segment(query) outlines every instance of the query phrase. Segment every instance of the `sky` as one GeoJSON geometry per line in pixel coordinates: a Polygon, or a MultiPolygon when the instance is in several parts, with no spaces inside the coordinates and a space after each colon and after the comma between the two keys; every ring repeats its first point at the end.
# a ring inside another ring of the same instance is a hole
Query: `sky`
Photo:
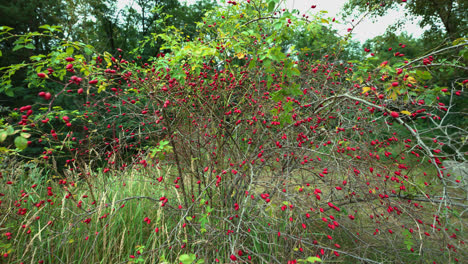
{"type": "MultiPolygon", "coordinates": [[[[301,14],[309,10],[312,5],[317,5],[313,12],[317,12],[321,10],[326,10],[329,17],[336,17],[336,21],[341,23],[333,23],[333,27],[342,35],[346,34],[350,24],[340,18],[340,11],[344,4],[348,0],[283,0],[285,3],[287,8],[291,10],[296,9],[300,10],[301,14]]],[[[357,26],[353,32],[353,39],[362,43],[367,40],[383,34],[389,25],[390,26],[400,19],[405,17],[403,11],[392,10],[382,17],[372,18],[366,18],[357,26]]],[[[402,30],[415,37],[419,37],[426,30],[419,27],[417,23],[418,20],[406,23],[402,30]]],[[[133,3],[134,0],[119,0],[119,8],[123,7],[126,5],[132,5],[136,7],[133,3]]],[[[196,2],[196,0],[181,0],[181,2],[186,2],[189,4],[196,2]]],[[[244,0],[236,0],[239,2],[244,0]]],[[[356,21],[359,19],[356,16],[356,21]]]]}
{"type": "MultiPolygon", "coordinates": [[[[404,18],[404,11],[390,10],[385,16],[373,18],[366,18],[353,30],[353,39],[361,42],[362,43],[368,39],[371,39],[384,33],[388,27],[394,24],[400,19],[404,18]]],[[[322,10],[328,11],[328,15],[331,17],[335,17],[341,24],[335,23],[334,27],[342,35],[346,34],[350,24],[343,20],[341,18],[340,12],[342,8],[347,0],[285,0],[286,4],[289,9],[298,9],[302,12],[310,9],[311,5],[316,5],[315,10],[319,11],[322,10]]],[[[425,29],[422,29],[418,24],[419,20],[407,23],[402,29],[415,37],[419,37],[424,33],[425,29]]],[[[356,21],[361,17],[356,17],[356,21]]],[[[351,17],[347,19],[352,19],[351,17]]]]}

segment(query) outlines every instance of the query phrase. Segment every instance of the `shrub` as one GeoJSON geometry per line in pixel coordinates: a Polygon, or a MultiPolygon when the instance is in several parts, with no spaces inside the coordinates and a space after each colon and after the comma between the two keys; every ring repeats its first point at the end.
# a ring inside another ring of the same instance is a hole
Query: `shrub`
{"type": "MultiPolygon", "coordinates": [[[[276,2],[250,1],[239,3],[228,1],[228,5],[211,11],[199,25],[199,37],[192,40],[183,38],[173,26],[141,44],[150,45],[155,38],[165,40],[164,50],[147,62],[125,59],[125,55],[95,54],[91,46],[63,40],[51,54],[33,58],[31,63],[4,68],[3,83],[21,66],[29,69],[29,81],[40,90],[37,104],[16,109],[9,114],[0,139],[10,148],[3,148],[2,197],[2,250],[7,261],[91,262],[154,261],[206,262],[289,263],[335,260],[360,263],[446,261],[452,262],[466,258],[463,214],[458,211],[466,209],[466,182],[444,171],[442,160],[465,160],[464,130],[445,123],[452,106],[439,103],[442,97],[464,96],[465,80],[455,80],[449,91],[431,87],[431,73],[413,66],[427,62],[421,58],[390,64],[383,62],[375,69],[364,57],[362,62],[344,62],[339,55],[346,44],[346,37],[325,52],[317,51],[321,60],[296,59],[307,56],[288,44],[298,32],[313,31],[330,22],[320,14],[299,17],[293,12],[280,9],[276,2]],[[27,163],[23,153],[30,147],[42,148],[42,153],[31,157],[32,170],[19,173],[11,169],[18,160],[27,163]],[[50,170],[48,180],[41,177],[45,169],[50,170]],[[430,129],[418,129],[425,123],[433,124],[430,129]]],[[[467,42],[432,52],[429,56],[436,61],[447,49],[466,48],[467,42]]],[[[48,31],[19,38],[49,37],[48,31]]],[[[6,37],[18,37],[5,29],[6,37]]]]}

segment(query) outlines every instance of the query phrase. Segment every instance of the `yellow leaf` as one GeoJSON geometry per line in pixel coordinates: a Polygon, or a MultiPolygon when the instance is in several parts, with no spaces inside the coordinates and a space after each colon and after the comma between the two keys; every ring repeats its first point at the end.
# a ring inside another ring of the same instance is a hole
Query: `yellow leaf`
{"type": "Polygon", "coordinates": [[[397,95],[396,92],[393,92],[389,97],[393,100],[395,101],[397,99],[397,95]]]}
{"type": "Polygon", "coordinates": [[[104,90],[105,90],[106,87],[104,85],[100,85],[98,91],[98,93],[100,93],[104,90]]]}
{"type": "Polygon", "coordinates": [[[401,111],[401,113],[409,116],[411,115],[411,112],[404,110],[405,111],[401,111]]]}
{"type": "Polygon", "coordinates": [[[102,83],[99,87],[98,89],[98,93],[100,93],[106,89],[107,85],[107,83],[103,82],[102,83]]]}
{"type": "Polygon", "coordinates": [[[410,77],[407,78],[408,81],[413,84],[417,83],[416,79],[410,76],[410,77]]]}
{"type": "Polygon", "coordinates": [[[239,58],[237,59],[241,59],[245,57],[245,56],[246,55],[241,52],[240,52],[235,55],[239,58]]]}
{"type": "Polygon", "coordinates": [[[369,91],[370,89],[371,91],[371,87],[364,87],[362,88],[363,92],[361,93],[365,93],[369,91]]]}

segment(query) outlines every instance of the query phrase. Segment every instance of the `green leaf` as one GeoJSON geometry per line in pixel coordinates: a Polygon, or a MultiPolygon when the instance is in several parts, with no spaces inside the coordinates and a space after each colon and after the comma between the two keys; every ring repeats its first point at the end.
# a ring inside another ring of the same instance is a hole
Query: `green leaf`
{"type": "Polygon", "coordinates": [[[21,132],[20,135],[25,138],[28,139],[31,135],[31,134],[23,132],[21,132]]]}
{"type": "Polygon", "coordinates": [[[28,43],[28,44],[24,46],[25,48],[30,49],[35,49],[36,48],[32,43],[28,43]]]}
{"type": "Polygon", "coordinates": [[[316,257],[309,257],[308,256],[307,261],[312,263],[317,262],[322,262],[322,260],[320,258],[316,257]]]}
{"type": "Polygon", "coordinates": [[[274,26],[276,30],[280,30],[282,28],[283,24],[281,21],[282,20],[278,20],[274,25],[274,26]]]}
{"type": "Polygon", "coordinates": [[[13,30],[13,28],[6,26],[0,26],[0,31],[4,31],[7,32],[11,30],[13,30]]]}
{"type": "Polygon", "coordinates": [[[273,82],[273,78],[269,75],[268,74],[267,81],[267,87],[271,87],[271,83],[273,82]]]}
{"type": "Polygon", "coordinates": [[[30,59],[36,61],[38,61],[43,60],[41,59],[47,56],[41,54],[39,55],[31,56],[30,59]]]}
{"type": "Polygon", "coordinates": [[[6,244],[0,243],[0,248],[4,248],[7,249],[11,248],[11,244],[6,244]]]}
{"type": "Polygon", "coordinates": [[[282,127],[286,124],[291,124],[292,120],[291,122],[291,115],[283,113],[281,113],[279,117],[280,122],[282,127]]]}
{"type": "Polygon", "coordinates": [[[273,11],[276,5],[277,4],[273,1],[270,1],[268,5],[268,11],[271,12],[273,11]]]}
{"type": "Polygon", "coordinates": [[[292,111],[293,109],[293,104],[290,100],[289,102],[285,103],[283,107],[284,112],[288,113],[292,111]]]}
{"type": "Polygon", "coordinates": [[[85,54],[89,56],[90,55],[92,54],[92,49],[91,49],[87,46],[84,47],[85,54]]]}
{"type": "Polygon", "coordinates": [[[24,46],[24,45],[18,45],[14,46],[15,47],[11,50],[14,51],[18,50],[25,47],[24,46]]]}
{"type": "Polygon", "coordinates": [[[6,90],[4,91],[7,96],[12,97],[14,96],[13,90],[9,89],[10,90],[6,90]]]}
{"type": "Polygon", "coordinates": [[[6,130],[7,134],[9,135],[13,135],[15,132],[13,127],[12,126],[8,126],[6,130]]]}
{"type": "Polygon", "coordinates": [[[282,90],[281,90],[274,92],[272,95],[272,100],[276,102],[277,102],[281,101],[284,97],[284,91],[282,90]]]}
{"type": "Polygon", "coordinates": [[[159,143],[161,147],[163,147],[168,144],[170,143],[170,142],[166,140],[161,140],[163,141],[159,141],[161,142],[159,143]]]}
{"type": "Polygon", "coordinates": [[[44,29],[50,30],[51,28],[51,26],[47,24],[40,26],[39,27],[39,28],[44,29]]]}
{"type": "MultiPolygon", "coordinates": [[[[286,56],[281,50],[279,47],[277,47],[269,50],[267,56],[268,57],[274,60],[279,61],[283,60],[287,57],[286,56]]],[[[268,67],[267,64],[266,66],[268,67]]]]}
{"type": "Polygon", "coordinates": [[[436,98],[437,97],[433,94],[427,94],[422,97],[425,100],[425,104],[428,105],[432,105],[436,98]]]}
{"type": "Polygon", "coordinates": [[[417,70],[416,73],[416,77],[417,75],[418,79],[424,80],[428,80],[432,79],[432,75],[427,71],[423,71],[417,70]]]}
{"type": "Polygon", "coordinates": [[[0,143],[4,141],[7,137],[8,135],[6,131],[0,131],[0,143]]]}
{"type": "Polygon", "coordinates": [[[184,254],[179,257],[179,261],[183,263],[184,264],[192,264],[193,262],[196,258],[197,257],[193,254],[187,255],[189,254],[184,254]]]}
{"type": "Polygon", "coordinates": [[[28,143],[27,139],[21,136],[17,136],[19,137],[16,137],[14,141],[15,145],[18,149],[23,150],[27,147],[28,143]]]}
{"type": "Polygon", "coordinates": [[[292,75],[295,76],[300,76],[300,71],[296,68],[292,68],[291,71],[292,75]]]}
{"type": "Polygon", "coordinates": [[[67,56],[71,56],[72,55],[74,50],[73,47],[68,47],[67,49],[66,47],[66,52],[67,56]]]}
{"type": "Polygon", "coordinates": [[[204,216],[201,218],[200,218],[199,222],[202,226],[203,228],[207,222],[208,224],[208,219],[206,215],[204,216]]]}

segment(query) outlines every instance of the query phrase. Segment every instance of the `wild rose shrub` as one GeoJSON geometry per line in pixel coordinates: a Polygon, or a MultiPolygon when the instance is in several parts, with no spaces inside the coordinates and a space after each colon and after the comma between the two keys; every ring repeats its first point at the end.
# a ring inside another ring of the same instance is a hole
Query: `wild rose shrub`
{"type": "MultiPolygon", "coordinates": [[[[464,231],[466,224],[460,211],[466,209],[466,180],[459,175],[450,175],[441,165],[444,159],[465,161],[463,131],[444,122],[451,113],[454,97],[463,96],[467,81],[458,78],[448,90],[432,86],[429,72],[415,67],[440,59],[448,49],[466,48],[466,43],[435,52],[430,56],[409,61],[402,55],[400,64],[390,65],[385,61],[373,69],[364,57],[362,62],[346,62],[339,59],[344,42],[332,47],[317,60],[307,59],[310,52],[296,51],[289,43],[300,30],[320,31],[325,19],[319,13],[295,17],[294,12],[279,9],[275,2],[250,1],[239,3],[228,1],[230,5],[216,9],[199,25],[199,39],[187,40],[173,27],[153,38],[166,40],[165,51],[147,61],[126,59],[125,51],[119,50],[116,58],[109,53],[97,54],[85,44],[65,41],[52,53],[29,65],[29,79],[39,88],[37,104],[22,107],[13,111],[2,134],[2,141],[18,148],[5,149],[1,196],[3,260],[12,263],[37,261],[56,262],[140,261],[204,262],[293,263],[310,260],[374,263],[386,262],[401,263],[428,261],[439,263],[455,262],[467,258],[464,231]],[[42,155],[30,158],[59,178],[30,177],[35,173],[18,172],[22,149],[42,147],[42,155]],[[115,257],[105,253],[113,247],[121,249],[115,257]],[[125,240],[126,234],[136,241],[125,240]],[[432,129],[421,129],[429,124],[432,129]]],[[[150,38],[142,45],[152,45],[150,38]]]]}

